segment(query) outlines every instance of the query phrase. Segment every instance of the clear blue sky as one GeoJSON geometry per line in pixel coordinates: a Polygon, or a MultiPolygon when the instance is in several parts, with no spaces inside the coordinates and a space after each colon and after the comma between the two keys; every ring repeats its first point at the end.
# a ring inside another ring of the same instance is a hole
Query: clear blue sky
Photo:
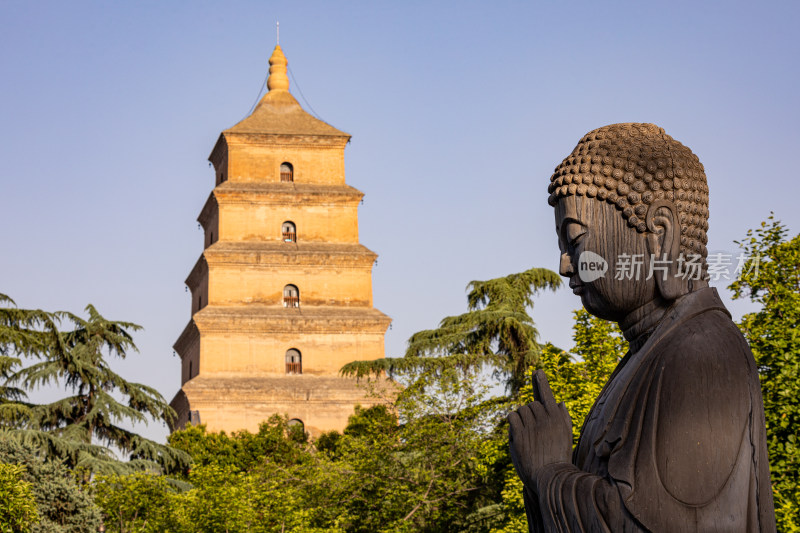
{"type": "MultiPolygon", "coordinates": [[[[0,5],[2,157],[0,289],[23,306],[78,311],[90,302],[109,318],[133,321],[146,327],[135,339],[142,352],[116,367],[130,379],[154,385],[169,401],[179,387],[179,363],[170,348],[190,317],[190,299],[182,283],[203,248],[196,218],[215,181],[206,159],[220,131],[243,119],[256,98],[275,39],[275,20],[281,21],[281,43],[302,93],[322,119],[354,136],[346,152],[347,181],[367,194],[360,215],[361,242],[381,255],[374,273],[374,304],[395,320],[386,338],[387,355],[401,355],[409,335],[465,310],[465,286],[470,280],[491,278],[535,266],[557,269],[557,245],[546,190],[550,173],[586,131],[613,122],[654,122],[695,151],[705,165],[711,191],[710,250],[736,252],[732,242],[773,212],[796,232],[800,229],[798,170],[794,165],[800,144],[797,23],[800,7],[798,2],[393,2],[5,2],[0,5]]],[[[569,348],[571,312],[580,302],[567,290],[540,298],[533,312],[543,338],[569,348]]],[[[151,425],[148,434],[162,439],[167,430],[151,425]]],[[[305,104],[294,82],[291,91],[305,104]]],[[[733,303],[734,315],[747,308],[733,303]]]]}

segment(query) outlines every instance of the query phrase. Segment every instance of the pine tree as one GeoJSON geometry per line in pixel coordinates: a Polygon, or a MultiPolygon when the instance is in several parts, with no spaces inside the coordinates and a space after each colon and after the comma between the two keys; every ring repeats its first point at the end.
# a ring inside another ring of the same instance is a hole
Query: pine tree
{"type": "Polygon", "coordinates": [[[92,305],[87,306],[88,321],[70,313],[49,313],[19,309],[5,296],[0,343],[4,350],[6,378],[4,392],[6,399],[0,410],[0,423],[5,429],[5,434],[44,450],[47,456],[63,460],[68,467],[83,469],[88,472],[124,472],[132,469],[159,466],[169,471],[183,468],[188,460],[187,454],[150,440],[122,427],[121,423],[147,423],[150,418],[167,422],[174,420],[175,413],[158,392],[149,386],[129,382],[111,370],[105,356],[123,358],[136,349],[130,332],[142,329],[133,323],[106,320],[92,305]],[[37,405],[18,401],[25,391],[48,385],[63,386],[73,394],[55,402],[37,405]],[[119,462],[109,445],[123,453],[129,461],[119,462]],[[33,363],[20,369],[20,355],[34,359],[33,363]],[[71,323],[72,329],[60,331],[57,326],[62,320],[71,323]],[[114,395],[121,395],[124,399],[120,402],[114,395]]]}
{"type": "Polygon", "coordinates": [[[100,510],[93,501],[88,491],[77,483],[74,473],[58,460],[46,460],[34,448],[20,444],[11,439],[0,439],[0,463],[20,465],[24,470],[20,480],[30,486],[38,521],[32,528],[33,533],[80,533],[88,531],[96,531],[101,522],[100,510]]]}
{"type": "Polygon", "coordinates": [[[8,383],[9,379],[21,365],[21,357],[30,356],[43,352],[56,328],[55,324],[59,319],[59,315],[38,310],[19,309],[11,298],[4,294],[0,294],[0,380],[0,427],[6,427],[30,413],[25,402],[27,398],[25,391],[8,383]]]}
{"type": "Polygon", "coordinates": [[[541,348],[537,341],[538,332],[528,310],[534,306],[533,298],[539,292],[547,289],[554,290],[561,286],[561,277],[549,269],[533,268],[526,271],[485,281],[473,281],[468,284],[468,311],[464,314],[444,318],[437,329],[421,331],[411,337],[404,357],[352,362],[341,369],[342,374],[361,377],[374,373],[386,372],[391,375],[398,372],[410,372],[424,368],[430,370],[458,367],[486,366],[492,368],[496,377],[503,379],[512,395],[516,395],[526,380],[527,369],[538,363],[541,348]]]}

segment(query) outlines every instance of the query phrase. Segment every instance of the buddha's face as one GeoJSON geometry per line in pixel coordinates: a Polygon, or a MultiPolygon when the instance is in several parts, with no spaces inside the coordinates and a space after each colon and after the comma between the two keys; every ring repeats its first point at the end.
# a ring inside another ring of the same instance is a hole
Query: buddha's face
{"type": "Polygon", "coordinates": [[[561,254],[560,274],[569,278],[569,285],[575,294],[579,295],[586,310],[597,317],[618,322],[634,310],[655,298],[658,292],[654,279],[647,280],[649,269],[649,255],[645,235],[628,226],[620,212],[611,204],[595,199],[575,195],[561,198],[555,206],[555,220],[561,254]],[[600,275],[603,259],[607,265],[605,273],[600,275]],[[626,268],[628,264],[634,265],[638,263],[639,267],[626,268]],[[627,274],[618,280],[620,271],[627,274]]]}

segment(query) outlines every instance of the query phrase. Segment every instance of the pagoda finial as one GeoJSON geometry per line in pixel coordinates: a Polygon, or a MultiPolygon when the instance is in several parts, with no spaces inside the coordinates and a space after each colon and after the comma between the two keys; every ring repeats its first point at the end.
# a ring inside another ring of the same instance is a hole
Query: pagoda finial
{"type": "Polygon", "coordinates": [[[288,63],[281,49],[280,45],[276,45],[272,55],[269,60],[270,68],[267,83],[268,90],[282,90],[287,91],[289,88],[289,80],[287,74],[287,65],[288,63]]]}

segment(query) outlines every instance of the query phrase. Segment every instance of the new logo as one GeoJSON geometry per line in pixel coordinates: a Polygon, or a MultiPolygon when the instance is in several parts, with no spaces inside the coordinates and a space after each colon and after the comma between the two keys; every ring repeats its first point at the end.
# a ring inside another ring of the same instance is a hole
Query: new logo
{"type": "Polygon", "coordinates": [[[592,282],[604,276],[608,270],[608,263],[603,257],[591,251],[585,251],[580,254],[578,261],[578,272],[580,280],[584,282],[592,282]]]}

